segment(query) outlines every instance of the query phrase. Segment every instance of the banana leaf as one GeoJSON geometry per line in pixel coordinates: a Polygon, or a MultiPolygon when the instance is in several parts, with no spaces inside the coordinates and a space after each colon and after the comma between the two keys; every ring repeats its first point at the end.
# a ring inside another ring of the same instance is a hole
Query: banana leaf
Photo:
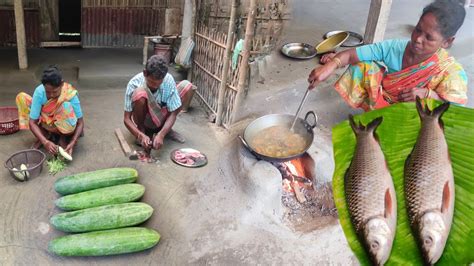
{"type": "MultiPolygon", "coordinates": [[[[453,169],[455,181],[455,207],[453,223],[443,254],[436,265],[455,265],[468,264],[474,262],[474,214],[473,210],[474,198],[474,109],[451,105],[442,117],[453,169]]],[[[415,144],[420,128],[420,121],[416,110],[415,103],[400,103],[381,109],[355,116],[355,121],[359,121],[365,125],[379,116],[383,116],[383,121],[376,131],[392,176],[397,196],[397,227],[393,247],[387,265],[419,265],[423,263],[420,251],[410,228],[405,203],[403,187],[403,173],[405,161],[415,144]]],[[[355,148],[356,140],[348,121],[346,120],[335,126],[332,131],[332,136],[335,161],[335,172],[333,178],[334,199],[338,212],[340,221],[348,243],[362,265],[372,264],[351,223],[346,203],[344,191],[344,175],[350,164],[355,148]]],[[[427,103],[431,110],[441,103],[437,101],[428,99],[427,103]]]]}

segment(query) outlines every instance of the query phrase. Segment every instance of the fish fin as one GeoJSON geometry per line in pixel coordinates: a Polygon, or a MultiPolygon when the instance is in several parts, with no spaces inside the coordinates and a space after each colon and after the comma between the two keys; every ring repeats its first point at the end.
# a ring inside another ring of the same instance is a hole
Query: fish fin
{"type": "Polygon", "coordinates": [[[391,216],[393,211],[393,204],[391,194],[389,189],[387,188],[386,192],[385,193],[384,203],[385,205],[385,210],[384,217],[387,218],[391,216]]]}
{"type": "Polygon", "coordinates": [[[437,118],[442,129],[443,128],[444,130],[444,124],[442,120],[441,119],[442,116],[449,107],[451,105],[447,102],[444,103],[434,109],[432,113],[433,113],[432,115],[437,118]]]}
{"type": "Polygon", "coordinates": [[[421,100],[419,96],[416,96],[416,108],[420,118],[422,120],[429,114],[429,110],[428,107],[427,106],[425,107],[421,100]],[[428,109],[428,110],[425,110],[425,108],[428,109]]]}
{"type": "Polygon", "coordinates": [[[443,194],[442,198],[441,211],[442,213],[446,213],[447,212],[450,205],[450,201],[451,193],[449,186],[449,181],[446,181],[446,182],[443,189],[443,194]]]}
{"type": "Polygon", "coordinates": [[[354,120],[353,114],[352,116],[350,113],[349,118],[350,125],[355,134],[358,135],[358,134],[362,129],[363,131],[363,127],[358,125],[354,120]]]}
{"type": "Polygon", "coordinates": [[[369,123],[368,124],[366,128],[367,131],[370,132],[375,133],[375,131],[382,122],[383,121],[383,117],[378,117],[376,118],[369,123]]]}

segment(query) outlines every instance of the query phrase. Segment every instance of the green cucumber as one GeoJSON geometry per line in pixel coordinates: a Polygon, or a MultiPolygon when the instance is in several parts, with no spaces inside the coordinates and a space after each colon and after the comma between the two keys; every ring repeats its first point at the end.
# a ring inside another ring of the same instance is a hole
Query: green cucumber
{"type": "Polygon", "coordinates": [[[62,195],[66,195],[90,190],[105,187],[123,184],[131,183],[135,182],[138,176],[138,172],[132,168],[110,168],[89,172],[81,173],[69,176],[61,177],[55,182],[54,187],[57,192],[62,195]]]}
{"type": "Polygon", "coordinates": [[[138,202],[136,203],[130,203],[116,204],[97,207],[75,211],[57,214],[51,217],[50,221],[53,226],[57,229],[64,232],[83,232],[103,230],[112,229],[136,225],[145,221],[153,214],[153,208],[147,204],[138,202]]]}
{"type": "Polygon", "coordinates": [[[153,247],[159,242],[160,238],[159,233],[151,229],[139,227],[131,227],[127,228],[92,232],[79,234],[69,235],[57,238],[53,240],[49,243],[48,250],[52,253],[62,256],[99,256],[121,254],[141,251],[153,247]]]}
{"type": "Polygon", "coordinates": [[[125,184],[123,185],[119,185],[108,187],[91,190],[74,194],[63,196],[55,201],[56,206],[64,210],[71,211],[113,204],[117,204],[135,201],[142,197],[145,191],[145,186],[138,184],[125,184]]]}

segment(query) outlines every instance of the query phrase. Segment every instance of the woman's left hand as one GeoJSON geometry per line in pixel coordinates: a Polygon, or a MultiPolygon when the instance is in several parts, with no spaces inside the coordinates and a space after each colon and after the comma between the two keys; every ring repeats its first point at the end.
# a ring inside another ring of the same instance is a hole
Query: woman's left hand
{"type": "Polygon", "coordinates": [[[437,93],[432,90],[430,93],[428,89],[416,87],[417,88],[412,88],[406,89],[400,92],[398,99],[401,102],[406,102],[415,101],[417,96],[420,98],[431,98],[439,100],[441,100],[437,93]],[[430,95],[429,96],[429,97],[426,96],[430,95]]]}
{"type": "Polygon", "coordinates": [[[73,149],[76,143],[73,141],[71,141],[67,146],[65,150],[69,155],[72,155],[73,151],[73,149]]]}

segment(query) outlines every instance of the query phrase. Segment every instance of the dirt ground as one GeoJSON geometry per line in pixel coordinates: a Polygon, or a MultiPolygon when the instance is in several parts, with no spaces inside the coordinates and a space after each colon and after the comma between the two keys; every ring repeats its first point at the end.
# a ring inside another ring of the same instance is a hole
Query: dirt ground
{"type": "MultiPolygon", "coordinates": [[[[241,112],[242,120],[229,131],[217,128],[209,122],[203,109],[194,101],[190,112],[179,115],[175,128],[186,137],[187,143],[180,144],[167,140],[163,149],[155,154],[159,160],[155,165],[126,160],[112,131],[118,127],[127,132],[122,122],[124,89],[127,81],[141,70],[141,49],[28,49],[30,69],[26,71],[17,71],[16,49],[0,49],[0,106],[14,105],[14,96],[21,90],[32,94],[42,68],[47,64],[58,64],[64,69],[65,79],[78,87],[85,118],[85,134],[75,151],[74,160],[65,171],[55,176],[48,175],[46,167],[39,177],[23,183],[13,180],[5,169],[0,172],[0,265],[147,265],[156,264],[177,265],[188,264],[209,265],[259,264],[304,265],[338,265],[359,264],[348,246],[339,224],[332,224],[303,234],[282,223],[280,218],[260,212],[239,184],[239,178],[231,168],[238,142],[235,137],[253,118],[270,113],[294,113],[307,85],[306,79],[309,72],[317,63],[317,59],[302,61],[289,60],[276,51],[269,57],[257,60],[252,68],[254,77],[247,101],[241,112]],[[162,237],[159,244],[151,250],[134,254],[93,258],[66,258],[55,256],[46,251],[49,240],[64,234],[49,226],[49,218],[60,211],[53,204],[58,195],[53,189],[54,181],[60,176],[109,167],[135,167],[141,175],[138,182],[147,188],[142,201],[154,207],[154,215],[143,225],[159,231],[162,237]],[[191,147],[206,153],[210,163],[203,168],[191,169],[180,167],[170,161],[169,154],[174,148],[191,147]]],[[[370,1],[317,1],[294,1],[293,20],[287,29],[281,43],[299,41],[314,43],[322,40],[322,35],[329,30],[344,29],[363,33],[370,1]]],[[[320,120],[312,149],[314,156],[331,157],[331,126],[347,118],[347,114],[360,112],[350,109],[330,87],[337,77],[333,77],[310,95],[303,111],[315,110],[320,120]]],[[[416,23],[422,8],[428,1],[420,1],[415,4],[408,0],[394,1],[386,34],[387,38],[408,38],[411,27],[416,23]]],[[[473,12],[471,8],[450,52],[463,64],[470,80],[474,79],[473,12]]],[[[4,162],[13,152],[30,147],[35,137],[26,131],[7,136],[0,136],[0,162],[4,162]]],[[[325,181],[330,181],[332,168],[318,165],[316,170],[325,181]]],[[[472,81],[469,86],[469,107],[474,106],[472,98],[474,89],[472,81]]],[[[127,140],[132,143],[131,135],[125,133],[127,140]]]]}

